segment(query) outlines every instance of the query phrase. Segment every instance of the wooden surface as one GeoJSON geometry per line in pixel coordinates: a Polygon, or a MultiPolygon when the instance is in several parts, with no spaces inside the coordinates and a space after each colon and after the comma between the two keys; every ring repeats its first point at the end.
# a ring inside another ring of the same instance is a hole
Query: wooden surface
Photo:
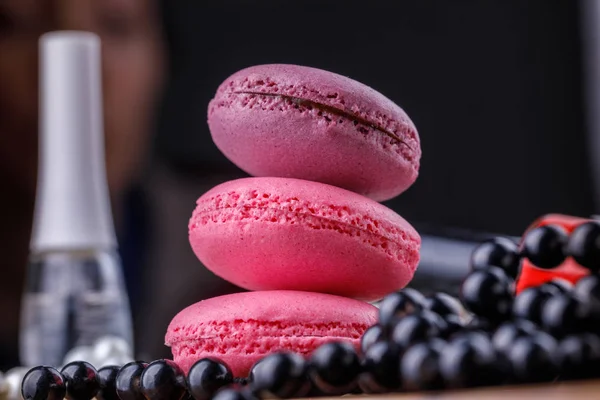
{"type": "MultiPolygon", "coordinates": [[[[532,399],[555,400],[559,399],[570,400],[600,400],[600,380],[591,381],[568,383],[561,383],[539,386],[502,387],[450,392],[431,393],[399,394],[395,394],[371,396],[367,395],[357,396],[344,396],[343,400],[423,400],[427,399],[454,400],[511,400],[532,399]]],[[[339,396],[336,398],[321,398],[318,400],[340,400],[339,396]]]]}

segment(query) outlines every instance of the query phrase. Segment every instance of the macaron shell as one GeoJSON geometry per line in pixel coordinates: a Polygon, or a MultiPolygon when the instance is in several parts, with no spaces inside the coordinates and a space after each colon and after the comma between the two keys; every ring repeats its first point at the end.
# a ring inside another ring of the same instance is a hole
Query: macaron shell
{"type": "Polygon", "coordinates": [[[189,225],[190,242],[193,250],[203,264],[215,274],[241,287],[252,290],[269,290],[282,289],[320,292],[366,300],[376,300],[395,290],[402,288],[412,279],[419,259],[420,237],[410,224],[387,207],[349,191],[320,183],[288,178],[246,178],[225,183],[214,188],[199,199],[189,225]]]}
{"type": "Polygon", "coordinates": [[[417,179],[421,155],[420,142],[415,126],[403,110],[380,93],[352,79],[320,69],[289,65],[264,65],[245,69],[234,74],[221,85],[209,106],[208,122],[214,142],[229,159],[251,175],[289,177],[327,183],[359,193],[378,201],[390,199],[405,191],[417,179]]]}
{"type": "Polygon", "coordinates": [[[361,336],[368,327],[377,322],[377,309],[370,304],[341,297],[317,293],[280,290],[276,291],[239,293],[205,300],[190,306],[174,317],[167,330],[165,343],[172,348],[174,360],[186,373],[197,360],[206,357],[214,357],[228,364],[236,376],[246,376],[254,363],[266,355],[279,350],[293,351],[307,356],[321,344],[335,340],[349,341],[358,349],[361,336]]]}

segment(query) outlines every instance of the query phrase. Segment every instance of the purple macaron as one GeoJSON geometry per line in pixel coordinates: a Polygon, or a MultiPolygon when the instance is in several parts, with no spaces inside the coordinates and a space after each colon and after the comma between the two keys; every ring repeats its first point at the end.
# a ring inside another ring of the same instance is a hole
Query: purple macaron
{"type": "Polygon", "coordinates": [[[333,185],[361,194],[377,201],[388,200],[400,194],[413,184],[418,175],[421,155],[420,141],[416,128],[405,112],[392,101],[373,89],[352,79],[320,69],[291,65],[263,65],[240,70],[222,83],[209,106],[208,123],[215,144],[232,162],[251,175],[304,179],[333,185]]]}

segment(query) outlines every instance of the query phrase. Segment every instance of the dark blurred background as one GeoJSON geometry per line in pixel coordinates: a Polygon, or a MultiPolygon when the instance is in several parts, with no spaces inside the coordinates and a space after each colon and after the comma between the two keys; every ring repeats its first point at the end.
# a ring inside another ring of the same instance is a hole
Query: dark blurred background
{"type": "Polygon", "coordinates": [[[415,122],[422,140],[423,155],[420,177],[412,188],[388,204],[424,231],[438,232],[442,226],[519,235],[532,220],[547,212],[587,215],[593,213],[592,182],[587,157],[583,104],[580,5],[578,1],[550,2],[543,0],[503,0],[345,1],[305,0],[300,2],[225,0],[216,2],[182,1],[168,3],[165,14],[171,46],[172,75],[164,106],[156,147],[158,154],[172,166],[191,173],[208,170],[233,168],[211,142],[206,122],[206,108],[219,83],[236,70],[260,63],[292,63],[318,67],[352,77],[378,90],[402,106],[415,122]]]}

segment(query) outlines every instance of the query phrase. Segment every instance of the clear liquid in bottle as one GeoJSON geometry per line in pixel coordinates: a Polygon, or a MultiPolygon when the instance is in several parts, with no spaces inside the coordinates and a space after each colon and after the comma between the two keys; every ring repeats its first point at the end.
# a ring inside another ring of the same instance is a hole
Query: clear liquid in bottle
{"type": "Polygon", "coordinates": [[[129,303],[124,284],[118,256],[113,251],[80,251],[67,253],[61,252],[33,255],[29,266],[27,287],[23,298],[21,336],[21,359],[26,366],[43,365],[61,365],[66,353],[74,347],[89,346],[102,337],[108,336],[119,337],[127,341],[132,349],[132,327],[129,303]]]}

